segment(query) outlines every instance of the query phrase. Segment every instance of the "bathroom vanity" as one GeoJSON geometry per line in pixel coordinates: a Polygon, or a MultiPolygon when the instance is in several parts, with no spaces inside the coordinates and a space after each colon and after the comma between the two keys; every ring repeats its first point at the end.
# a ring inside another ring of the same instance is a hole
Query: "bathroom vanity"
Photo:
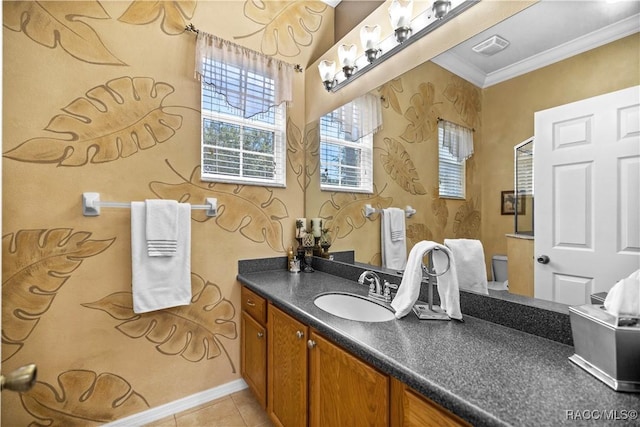
{"type": "Polygon", "coordinates": [[[314,273],[288,273],[285,257],[239,262],[238,279],[242,285],[242,375],[277,425],[360,425],[423,426],[432,421],[437,425],[549,425],[573,424],[586,411],[600,410],[627,416],[640,407],[640,395],[615,392],[567,360],[573,353],[572,346],[494,323],[468,314],[462,304],[465,323],[453,321],[421,321],[412,313],[401,319],[374,323],[353,321],[334,316],[316,307],[313,301],[317,294],[340,291],[366,295],[368,288],[358,284],[353,270],[345,274],[324,271],[321,264],[314,273]]]}

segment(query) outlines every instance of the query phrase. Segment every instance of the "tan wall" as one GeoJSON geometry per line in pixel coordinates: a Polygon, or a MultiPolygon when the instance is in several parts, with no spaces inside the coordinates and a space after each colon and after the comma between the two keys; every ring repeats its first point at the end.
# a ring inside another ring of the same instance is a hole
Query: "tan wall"
{"type": "Polygon", "coordinates": [[[534,112],[546,109],[640,84],[640,33],[625,38],[483,90],[482,120],[483,124],[483,143],[476,145],[476,152],[479,178],[482,183],[481,193],[482,207],[482,237],[487,263],[496,254],[507,254],[505,234],[514,232],[513,215],[500,215],[500,191],[513,189],[513,147],[534,135],[534,112]]]}
{"type": "Polygon", "coordinates": [[[295,97],[288,121],[287,189],[202,183],[199,179],[200,143],[200,89],[193,77],[195,34],[183,31],[191,21],[197,28],[254,49],[306,67],[309,59],[327,50],[333,36],[333,10],[320,2],[269,3],[272,7],[260,11],[252,1],[155,2],[139,1],[61,2],[3,1],[3,224],[2,369],[4,373],[30,362],[38,363],[38,384],[28,394],[7,393],[3,397],[2,424],[18,426],[39,422],[58,425],[100,425],[240,378],[238,259],[283,255],[293,238],[294,219],[303,213],[303,183],[304,73],[295,74],[295,97]],[[206,197],[218,197],[220,216],[207,219],[202,211],[192,213],[192,305],[138,315],[131,310],[130,211],[105,208],[99,217],[82,217],[80,195],[87,191],[99,192],[105,201],[127,201],[157,198],[179,199],[202,205],[206,197]],[[297,39],[285,36],[290,25],[297,31],[297,39]],[[265,226],[272,231],[266,239],[262,232],[265,226]]]}
{"type": "MultiPolygon", "coordinates": [[[[438,194],[438,140],[437,121],[438,117],[475,129],[474,144],[482,144],[482,132],[480,116],[481,90],[431,62],[427,62],[372,92],[383,99],[383,129],[374,135],[374,195],[321,192],[317,151],[317,140],[307,148],[316,156],[309,155],[312,174],[307,192],[307,217],[321,217],[326,219],[334,241],[333,250],[355,249],[356,261],[381,265],[379,213],[367,218],[363,215],[365,203],[379,209],[389,207],[405,208],[409,204],[418,212],[406,221],[407,237],[407,254],[418,241],[459,237],[480,238],[480,183],[477,177],[479,165],[473,157],[466,163],[466,200],[439,199],[438,194]]],[[[311,134],[316,123],[308,128],[307,135],[311,134]]]]}

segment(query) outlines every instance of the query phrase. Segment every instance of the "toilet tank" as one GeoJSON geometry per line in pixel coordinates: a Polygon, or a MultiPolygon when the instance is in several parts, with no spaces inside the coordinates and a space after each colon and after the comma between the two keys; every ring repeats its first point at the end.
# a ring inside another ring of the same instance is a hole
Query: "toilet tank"
{"type": "Polygon", "coordinates": [[[507,255],[494,255],[492,258],[492,276],[494,281],[499,282],[504,282],[508,279],[507,270],[507,255]]]}

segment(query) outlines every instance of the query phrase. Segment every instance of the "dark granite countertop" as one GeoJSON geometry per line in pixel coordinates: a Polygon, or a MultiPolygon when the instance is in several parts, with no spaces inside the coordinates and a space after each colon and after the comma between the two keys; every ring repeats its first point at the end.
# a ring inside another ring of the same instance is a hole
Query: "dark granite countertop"
{"type": "Polygon", "coordinates": [[[568,360],[574,347],[467,315],[464,322],[420,320],[412,313],[399,320],[371,323],[346,320],[323,311],[313,304],[314,297],[322,292],[343,291],[366,295],[368,288],[354,281],[320,271],[295,274],[286,272],[284,260],[281,269],[260,271],[260,266],[242,269],[237,277],[239,281],[280,308],[385,373],[396,377],[421,393],[475,425],[553,426],[562,424],[581,425],[638,425],[638,420],[627,419],[629,411],[640,409],[640,395],[616,392],[568,360]],[[619,421],[605,421],[604,416],[616,416],[619,421]]]}

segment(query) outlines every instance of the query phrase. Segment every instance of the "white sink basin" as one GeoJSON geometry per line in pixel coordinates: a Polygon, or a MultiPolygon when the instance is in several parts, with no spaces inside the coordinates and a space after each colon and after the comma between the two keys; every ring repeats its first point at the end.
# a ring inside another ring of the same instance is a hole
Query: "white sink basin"
{"type": "Polygon", "coordinates": [[[334,293],[321,294],[314,299],[314,304],[321,309],[329,313],[339,317],[351,320],[367,322],[381,322],[394,320],[395,316],[392,310],[382,305],[370,300],[365,297],[353,294],[333,292],[334,293]]]}

